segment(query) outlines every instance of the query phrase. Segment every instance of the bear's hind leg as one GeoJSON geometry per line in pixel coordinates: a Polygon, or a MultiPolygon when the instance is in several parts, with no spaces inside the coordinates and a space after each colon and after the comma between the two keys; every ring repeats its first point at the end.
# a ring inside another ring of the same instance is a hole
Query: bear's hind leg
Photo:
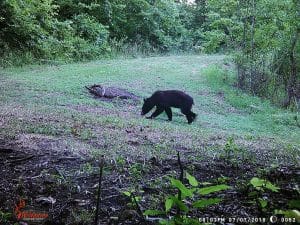
{"type": "Polygon", "coordinates": [[[172,111],[170,107],[166,108],[165,107],[165,111],[168,117],[169,121],[172,121],[172,111]]]}

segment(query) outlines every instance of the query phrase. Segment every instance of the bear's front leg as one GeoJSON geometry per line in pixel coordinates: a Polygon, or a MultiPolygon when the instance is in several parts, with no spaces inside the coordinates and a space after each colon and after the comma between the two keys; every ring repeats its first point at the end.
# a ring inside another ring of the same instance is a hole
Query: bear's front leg
{"type": "Polygon", "coordinates": [[[167,114],[169,122],[170,121],[172,121],[172,111],[170,107],[169,107],[165,109],[166,114],[167,114]]]}
{"type": "Polygon", "coordinates": [[[150,119],[154,118],[161,114],[164,110],[165,109],[161,107],[157,107],[155,111],[153,113],[149,118],[150,119]]]}

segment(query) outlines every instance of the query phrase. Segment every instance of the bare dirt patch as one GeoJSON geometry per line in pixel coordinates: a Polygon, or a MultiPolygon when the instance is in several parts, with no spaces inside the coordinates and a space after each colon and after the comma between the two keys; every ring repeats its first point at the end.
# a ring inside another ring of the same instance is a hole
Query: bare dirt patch
{"type": "Polygon", "coordinates": [[[133,118],[133,115],[140,116],[140,112],[138,111],[136,105],[140,103],[138,102],[129,100],[125,99],[125,100],[118,99],[114,99],[112,100],[108,100],[113,106],[118,108],[107,108],[103,106],[99,106],[81,105],[67,105],[64,107],[74,110],[78,112],[92,114],[92,115],[105,116],[110,115],[117,116],[123,118],[133,118]],[[120,106],[121,108],[122,106],[122,110],[118,110],[120,106]]]}
{"type": "MultiPolygon", "coordinates": [[[[0,169],[5,176],[0,176],[0,201],[4,204],[0,205],[0,211],[11,212],[14,208],[16,203],[22,198],[33,208],[49,212],[49,217],[45,224],[88,224],[92,222],[77,218],[83,212],[88,213],[89,218],[93,218],[93,210],[96,204],[95,197],[97,192],[98,168],[96,160],[88,157],[81,157],[68,150],[57,152],[52,150],[56,148],[56,138],[32,135],[19,139],[34,145],[34,140],[39,139],[48,144],[47,148],[38,144],[33,150],[28,146],[0,141],[0,149],[7,149],[0,152],[0,169]],[[41,198],[54,198],[56,203],[37,201],[41,198]]],[[[176,155],[165,161],[158,158],[138,158],[134,160],[127,158],[123,163],[108,160],[106,161],[103,185],[100,216],[102,224],[107,224],[116,217],[116,224],[155,224],[155,222],[145,222],[140,218],[136,208],[130,204],[130,200],[121,192],[135,188],[135,194],[141,196],[140,206],[142,210],[153,208],[153,199],[169,195],[175,191],[167,187],[165,182],[157,182],[168,174],[179,177],[179,172],[176,155]],[[133,170],[139,166],[140,170],[133,170]]],[[[248,203],[251,199],[248,194],[248,182],[253,176],[257,176],[258,169],[265,166],[261,164],[246,163],[234,166],[221,160],[191,162],[186,159],[186,149],[181,149],[183,166],[201,182],[219,183],[218,179],[224,177],[232,188],[224,193],[213,196],[223,198],[222,203],[193,213],[195,217],[218,217],[222,214],[225,218],[232,217],[241,217],[270,216],[270,212],[261,212],[255,205],[248,203]]],[[[265,193],[265,197],[272,202],[271,208],[283,208],[287,207],[288,200],[299,198],[299,194],[294,188],[297,183],[300,173],[299,168],[279,167],[271,170],[264,175],[268,179],[273,182],[277,182],[282,191],[277,194],[265,193]]],[[[10,217],[5,224],[16,222],[16,218],[10,217]]],[[[155,205],[159,209],[163,209],[164,201],[155,205]]]]}

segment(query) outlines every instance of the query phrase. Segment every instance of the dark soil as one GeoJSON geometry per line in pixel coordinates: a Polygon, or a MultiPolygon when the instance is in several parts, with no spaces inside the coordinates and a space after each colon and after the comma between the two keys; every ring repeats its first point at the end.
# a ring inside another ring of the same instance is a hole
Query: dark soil
{"type": "MultiPolygon", "coordinates": [[[[75,155],[68,151],[62,152],[47,151],[46,145],[39,151],[28,149],[21,149],[12,142],[7,144],[3,139],[0,143],[0,169],[1,173],[0,180],[0,212],[12,213],[20,199],[24,199],[28,208],[49,212],[49,217],[44,224],[92,224],[96,204],[97,188],[99,172],[98,164],[95,159],[75,155]],[[47,201],[50,196],[55,202],[47,201]],[[39,197],[46,197],[42,202],[39,197]],[[83,212],[88,213],[85,217],[83,212]]],[[[198,182],[211,182],[212,184],[227,183],[233,189],[213,195],[224,198],[221,204],[215,205],[202,210],[192,212],[195,218],[212,217],[240,217],[244,218],[261,217],[269,218],[273,213],[273,209],[286,209],[290,199],[299,199],[299,193],[295,188],[299,183],[300,168],[286,167],[277,167],[265,170],[265,166],[246,162],[235,165],[221,159],[208,162],[190,162],[185,159],[184,151],[181,155],[183,167],[197,178],[198,182]],[[267,211],[260,210],[256,204],[250,203],[253,199],[249,195],[251,188],[248,181],[254,176],[266,178],[281,188],[280,192],[276,193],[268,192],[263,193],[263,197],[270,202],[267,211]]],[[[139,206],[141,210],[152,209],[164,209],[164,198],[175,191],[170,186],[166,175],[178,177],[180,173],[176,155],[174,157],[167,160],[161,160],[156,158],[146,159],[127,160],[116,162],[106,159],[103,178],[100,211],[100,224],[155,224],[155,218],[151,218],[151,222],[144,222],[139,215],[137,207],[122,192],[135,189],[134,195],[142,197],[139,206]]],[[[2,219],[1,224],[12,224],[18,221],[13,215],[2,219]]]]}

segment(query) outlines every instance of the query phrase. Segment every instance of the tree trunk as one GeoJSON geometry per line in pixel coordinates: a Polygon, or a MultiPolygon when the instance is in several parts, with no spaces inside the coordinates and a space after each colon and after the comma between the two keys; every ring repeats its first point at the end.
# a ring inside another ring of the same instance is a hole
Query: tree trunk
{"type": "Polygon", "coordinates": [[[297,101],[297,100],[300,96],[298,96],[298,94],[299,90],[297,89],[299,85],[297,83],[297,69],[295,51],[296,46],[299,38],[300,29],[299,27],[296,31],[296,32],[291,44],[291,49],[289,54],[290,60],[290,69],[291,71],[289,81],[287,87],[287,98],[284,103],[284,107],[288,107],[292,102],[293,100],[297,101]]]}
{"type": "MultiPolygon", "coordinates": [[[[245,71],[244,62],[244,58],[247,53],[246,52],[246,35],[247,17],[249,15],[244,15],[244,17],[239,19],[243,22],[243,37],[241,45],[242,53],[242,62],[238,62],[237,67],[237,72],[238,72],[237,76],[238,84],[238,88],[243,89],[245,89],[245,71]]],[[[244,3],[243,1],[239,1],[238,9],[238,13],[239,17],[241,17],[241,13],[240,12],[242,7],[244,7],[244,3]]]]}
{"type": "Polygon", "coordinates": [[[251,60],[250,77],[250,88],[253,94],[253,92],[255,87],[254,86],[254,54],[254,41],[255,23],[255,0],[252,0],[252,7],[251,24],[251,60]]]}

